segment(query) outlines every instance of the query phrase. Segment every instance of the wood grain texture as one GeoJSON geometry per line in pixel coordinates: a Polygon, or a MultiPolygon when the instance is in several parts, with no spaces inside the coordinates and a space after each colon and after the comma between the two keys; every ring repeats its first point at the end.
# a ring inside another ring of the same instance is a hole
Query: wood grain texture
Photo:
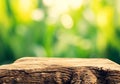
{"type": "Polygon", "coordinates": [[[0,66],[0,84],[120,84],[120,65],[117,64],[107,59],[89,59],[71,58],[48,58],[30,57],[25,57],[27,58],[23,58],[19,59],[12,64],[0,66]]]}

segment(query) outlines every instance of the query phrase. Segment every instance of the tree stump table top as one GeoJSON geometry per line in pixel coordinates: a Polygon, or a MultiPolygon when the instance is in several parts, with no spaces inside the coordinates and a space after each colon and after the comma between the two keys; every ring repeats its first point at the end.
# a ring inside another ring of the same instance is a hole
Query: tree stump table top
{"type": "Polygon", "coordinates": [[[73,58],[48,58],[30,57],[27,57],[16,60],[14,63],[11,64],[5,65],[0,66],[0,84],[120,84],[120,65],[113,62],[107,59],[97,59],[73,58]]]}

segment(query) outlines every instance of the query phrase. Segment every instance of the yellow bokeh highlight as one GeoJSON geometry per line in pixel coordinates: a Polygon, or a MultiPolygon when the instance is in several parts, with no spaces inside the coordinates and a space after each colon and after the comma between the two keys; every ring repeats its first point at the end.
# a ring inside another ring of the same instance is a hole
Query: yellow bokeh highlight
{"type": "Polygon", "coordinates": [[[104,34],[100,32],[99,32],[97,36],[97,40],[96,44],[97,42],[97,47],[99,51],[104,51],[106,47],[107,43],[107,39],[105,35],[104,37],[104,34]]]}
{"type": "Polygon", "coordinates": [[[13,0],[11,1],[13,2],[11,2],[13,7],[12,7],[16,16],[16,17],[20,17],[18,19],[18,21],[23,22],[29,22],[31,19],[31,15],[34,9],[36,8],[37,4],[37,0],[15,0],[17,1],[13,0]]]}
{"type": "Polygon", "coordinates": [[[2,37],[6,38],[4,39],[7,40],[7,35],[10,29],[10,27],[12,24],[12,19],[7,15],[9,15],[6,9],[6,8],[5,4],[6,6],[5,0],[1,0],[0,3],[0,34],[4,36],[2,37]]]}
{"type": "Polygon", "coordinates": [[[102,28],[110,25],[108,24],[111,24],[112,19],[113,21],[113,11],[114,13],[113,8],[109,7],[105,7],[107,8],[104,8],[100,10],[99,11],[97,14],[97,23],[100,28],[102,28]]]}
{"type": "Polygon", "coordinates": [[[105,49],[107,42],[108,42],[114,38],[115,36],[114,37],[114,32],[113,23],[114,25],[113,20],[114,16],[114,12],[113,8],[108,6],[109,7],[106,7],[101,10],[100,9],[97,15],[97,19],[96,17],[97,21],[97,24],[100,31],[100,33],[98,35],[97,40],[97,44],[98,48],[102,50],[103,49],[105,49]]]}

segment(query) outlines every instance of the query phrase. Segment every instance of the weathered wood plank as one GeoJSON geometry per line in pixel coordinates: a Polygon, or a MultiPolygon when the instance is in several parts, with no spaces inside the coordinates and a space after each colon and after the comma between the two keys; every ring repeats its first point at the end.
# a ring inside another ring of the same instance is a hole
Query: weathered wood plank
{"type": "Polygon", "coordinates": [[[117,64],[107,59],[89,59],[71,58],[47,58],[29,57],[25,57],[27,58],[23,58],[19,59],[12,64],[0,66],[0,84],[120,84],[120,65],[117,64]]]}

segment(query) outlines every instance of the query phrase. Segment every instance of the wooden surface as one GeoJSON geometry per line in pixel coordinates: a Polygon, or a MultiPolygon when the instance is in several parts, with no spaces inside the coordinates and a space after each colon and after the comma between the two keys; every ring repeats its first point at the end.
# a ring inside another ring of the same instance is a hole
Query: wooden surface
{"type": "Polygon", "coordinates": [[[19,59],[12,64],[0,66],[0,84],[120,84],[120,65],[117,64],[107,59],[89,59],[71,58],[47,58],[29,57],[25,57],[27,58],[23,58],[19,59]]]}

